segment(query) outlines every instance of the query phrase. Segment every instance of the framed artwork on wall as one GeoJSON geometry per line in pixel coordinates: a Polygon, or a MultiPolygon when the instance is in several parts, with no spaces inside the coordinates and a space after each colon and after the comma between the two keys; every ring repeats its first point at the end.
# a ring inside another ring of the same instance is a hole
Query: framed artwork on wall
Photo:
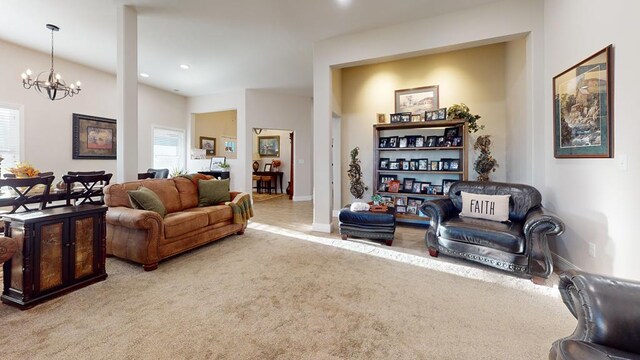
{"type": "Polygon", "coordinates": [[[280,136],[258,136],[258,152],[260,156],[265,157],[280,157],[280,136]]]}
{"type": "Polygon", "coordinates": [[[613,156],[613,131],[612,56],[613,46],[609,46],[553,78],[553,118],[554,154],[555,158],[609,158],[613,156]]]}
{"type": "Polygon", "coordinates": [[[408,113],[420,116],[420,121],[425,121],[425,112],[438,109],[439,95],[438,85],[430,86],[409,89],[395,90],[395,109],[396,113],[408,113]]]}
{"type": "Polygon", "coordinates": [[[232,159],[236,159],[237,157],[237,137],[222,136],[222,141],[224,148],[223,152],[226,158],[232,159]]]}
{"type": "Polygon", "coordinates": [[[215,156],[216,140],[215,138],[207,137],[200,136],[200,148],[206,150],[206,155],[209,156],[215,156]]]}
{"type": "Polygon", "coordinates": [[[112,119],[93,116],[73,113],[72,140],[73,144],[72,153],[72,159],[116,159],[117,145],[117,135],[116,120],[112,119]]]}

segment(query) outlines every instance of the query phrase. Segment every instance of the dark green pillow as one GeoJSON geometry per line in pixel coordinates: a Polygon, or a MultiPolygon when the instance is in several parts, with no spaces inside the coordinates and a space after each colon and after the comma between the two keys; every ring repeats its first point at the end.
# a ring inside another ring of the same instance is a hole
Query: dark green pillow
{"type": "Polygon", "coordinates": [[[230,192],[229,179],[219,180],[213,179],[211,180],[198,180],[199,206],[204,206],[215,205],[221,202],[225,202],[230,201],[230,192]]]}
{"type": "Polygon", "coordinates": [[[135,209],[140,209],[152,211],[156,212],[164,218],[166,216],[167,212],[166,208],[156,193],[149,189],[145,187],[141,187],[136,190],[131,190],[127,191],[132,204],[135,209]]]}

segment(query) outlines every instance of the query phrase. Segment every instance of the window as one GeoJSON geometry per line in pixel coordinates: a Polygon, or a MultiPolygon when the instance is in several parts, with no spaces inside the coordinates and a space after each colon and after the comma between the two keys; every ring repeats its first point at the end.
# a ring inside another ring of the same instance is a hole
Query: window
{"type": "Polygon", "coordinates": [[[0,105],[0,156],[5,159],[0,163],[1,173],[3,174],[8,172],[7,169],[13,166],[20,161],[20,111],[16,108],[5,107],[0,105]]]}
{"type": "Polygon", "coordinates": [[[181,170],[185,169],[185,157],[184,153],[185,149],[185,135],[183,130],[158,127],[153,127],[153,144],[154,168],[167,168],[171,172],[174,170],[181,170]]]}

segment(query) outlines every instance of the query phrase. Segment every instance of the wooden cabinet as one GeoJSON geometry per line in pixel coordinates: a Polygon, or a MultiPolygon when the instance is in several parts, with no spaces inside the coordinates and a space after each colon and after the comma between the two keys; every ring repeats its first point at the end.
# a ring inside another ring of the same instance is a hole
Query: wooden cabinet
{"type": "Polygon", "coordinates": [[[466,122],[462,120],[447,120],[445,121],[436,121],[382,124],[374,124],[374,157],[373,161],[374,173],[373,185],[375,184],[374,192],[393,202],[396,207],[396,221],[427,224],[429,219],[420,213],[418,208],[425,199],[442,198],[448,184],[461,180],[467,180],[468,158],[468,135],[466,122]],[[399,187],[396,193],[390,179],[399,180],[399,187]]]}
{"type": "Polygon", "coordinates": [[[4,303],[17,306],[23,309],[29,308],[41,301],[84,286],[106,279],[105,261],[106,255],[106,225],[105,221],[106,207],[94,205],[80,205],[3,216],[5,227],[5,236],[10,236],[18,242],[18,250],[10,260],[4,263],[4,290],[1,298],[4,303]]]}

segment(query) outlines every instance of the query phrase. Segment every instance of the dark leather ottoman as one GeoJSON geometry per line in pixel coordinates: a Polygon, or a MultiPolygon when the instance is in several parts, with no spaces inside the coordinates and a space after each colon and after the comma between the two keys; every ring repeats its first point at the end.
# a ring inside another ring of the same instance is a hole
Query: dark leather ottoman
{"type": "Polygon", "coordinates": [[[387,246],[391,246],[394,238],[395,229],[396,225],[394,208],[390,207],[387,212],[352,212],[349,204],[340,210],[339,219],[340,233],[344,241],[350,236],[365,238],[376,240],[385,240],[387,246]]]}

